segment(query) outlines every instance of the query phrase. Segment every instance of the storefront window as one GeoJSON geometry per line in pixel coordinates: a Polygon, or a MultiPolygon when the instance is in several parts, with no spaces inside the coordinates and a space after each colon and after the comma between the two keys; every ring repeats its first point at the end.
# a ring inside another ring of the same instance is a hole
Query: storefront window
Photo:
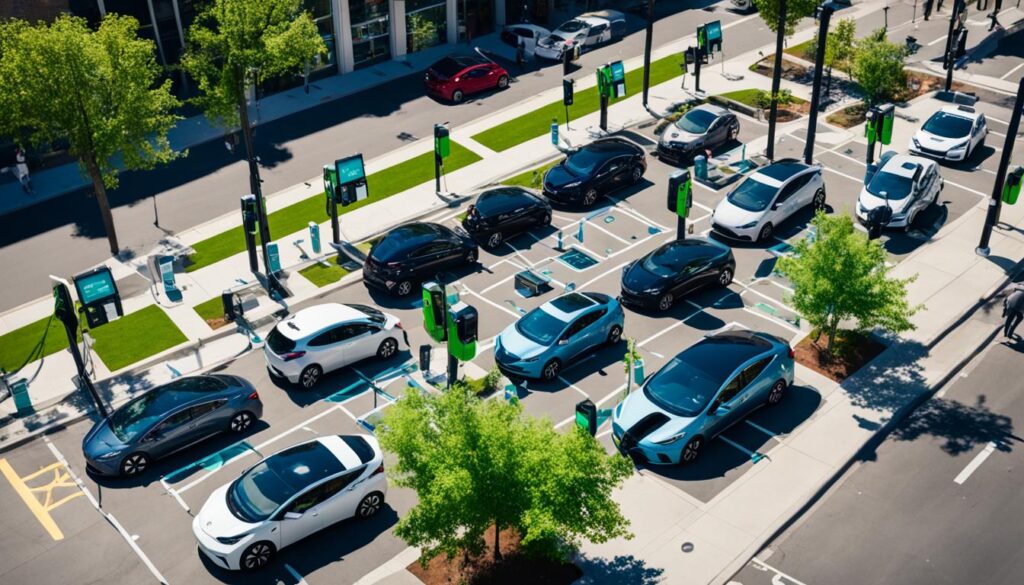
{"type": "Polygon", "coordinates": [[[407,53],[412,53],[447,42],[447,3],[443,0],[406,0],[407,53]]]}
{"type": "Polygon", "coordinates": [[[390,59],[390,30],[389,9],[387,0],[350,0],[349,4],[353,47],[354,65],[356,69],[390,59]]]}
{"type": "Polygon", "coordinates": [[[459,29],[459,41],[471,41],[476,38],[494,31],[494,0],[456,0],[458,25],[459,29]]]}

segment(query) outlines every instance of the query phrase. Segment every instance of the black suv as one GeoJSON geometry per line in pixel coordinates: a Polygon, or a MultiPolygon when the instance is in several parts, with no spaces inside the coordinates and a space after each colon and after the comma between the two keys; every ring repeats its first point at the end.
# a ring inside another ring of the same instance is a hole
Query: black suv
{"type": "Polygon", "coordinates": [[[639,145],[623,138],[613,137],[597,140],[579,148],[545,174],[543,185],[543,195],[554,201],[567,204],[576,204],[588,207],[595,204],[599,196],[638,182],[647,168],[645,152],[639,145]]]}
{"type": "Polygon", "coordinates": [[[461,234],[440,224],[423,222],[416,222],[394,228],[372,247],[364,264],[364,281],[366,285],[397,296],[406,296],[413,292],[416,283],[435,278],[438,273],[451,268],[476,262],[478,257],[478,246],[468,234],[461,234]]]}
{"type": "Polygon", "coordinates": [[[551,222],[552,211],[549,203],[523,188],[511,186],[503,186],[484,191],[469,208],[462,225],[471,235],[489,249],[496,249],[506,237],[517,235],[532,228],[548,226],[551,222]]]}

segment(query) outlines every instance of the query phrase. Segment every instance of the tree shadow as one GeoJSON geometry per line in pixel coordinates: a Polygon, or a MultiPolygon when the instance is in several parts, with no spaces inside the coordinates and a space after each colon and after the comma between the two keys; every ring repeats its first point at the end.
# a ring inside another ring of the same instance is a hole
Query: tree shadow
{"type": "Polygon", "coordinates": [[[844,382],[843,387],[854,406],[880,412],[887,418],[922,394],[931,392],[919,361],[928,356],[928,349],[919,343],[906,341],[894,345],[864,366],[844,382]]]}
{"type": "Polygon", "coordinates": [[[631,555],[619,555],[610,559],[602,557],[593,558],[580,554],[575,563],[583,570],[584,575],[574,583],[581,585],[590,585],[594,584],[611,585],[654,585],[661,582],[664,569],[650,566],[643,560],[631,555]]]}
{"type": "Polygon", "coordinates": [[[1010,452],[1014,443],[1023,440],[1013,434],[1013,425],[1010,417],[992,412],[986,405],[986,395],[982,394],[977,397],[974,405],[965,404],[957,401],[940,398],[932,399],[920,407],[893,431],[892,437],[901,441],[913,441],[925,436],[930,436],[941,441],[941,449],[948,454],[954,456],[970,452],[979,444],[994,443],[999,451],[1010,452]]]}

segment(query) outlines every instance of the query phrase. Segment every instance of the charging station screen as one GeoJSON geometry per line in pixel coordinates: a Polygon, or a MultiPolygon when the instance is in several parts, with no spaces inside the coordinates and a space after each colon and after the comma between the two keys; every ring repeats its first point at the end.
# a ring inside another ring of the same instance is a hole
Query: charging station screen
{"type": "Polygon", "coordinates": [[[365,176],[363,161],[361,156],[355,156],[344,159],[336,160],[336,165],[339,183],[344,185],[350,183],[362,180],[365,176]]]}
{"type": "Polygon", "coordinates": [[[115,291],[112,275],[108,272],[104,271],[81,277],[75,279],[75,285],[82,303],[89,304],[113,296],[115,291]]]}

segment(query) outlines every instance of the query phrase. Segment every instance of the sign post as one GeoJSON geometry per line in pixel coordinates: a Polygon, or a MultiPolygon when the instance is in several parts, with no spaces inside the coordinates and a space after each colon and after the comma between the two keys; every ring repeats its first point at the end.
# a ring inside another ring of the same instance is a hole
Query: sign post
{"type": "Polygon", "coordinates": [[[325,191],[327,216],[331,219],[332,235],[332,241],[336,244],[340,244],[340,229],[338,215],[337,205],[341,198],[339,191],[340,186],[338,180],[337,170],[335,166],[331,165],[324,165],[323,170],[323,179],[325,191]]]}

